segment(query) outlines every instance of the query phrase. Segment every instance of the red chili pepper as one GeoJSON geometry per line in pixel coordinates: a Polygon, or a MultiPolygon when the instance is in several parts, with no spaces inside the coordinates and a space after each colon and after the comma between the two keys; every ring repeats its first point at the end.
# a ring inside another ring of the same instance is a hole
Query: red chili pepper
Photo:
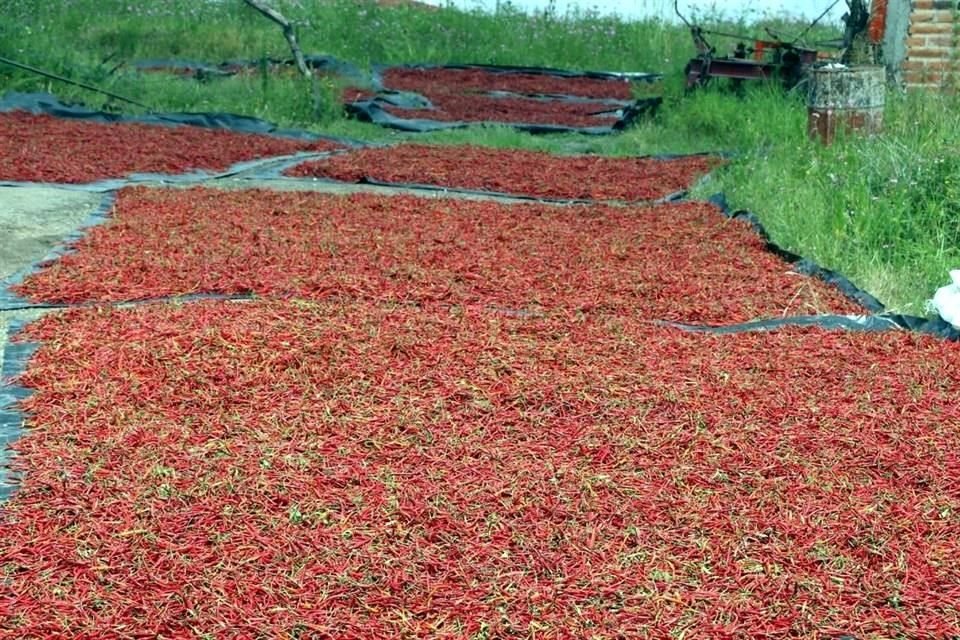
{"type": "Polygon", "coordinates": [[[508,205],[493,202],[360,194],[347,197],[300,192],[144,189],[121,190],[110,223],[93,228],[75,246],[76,251],[57,260],[16,287],[19,294],[44,302],[118,301],[201,293],[252,293],[270,297],[340,298],[402,303],[438,302],[496,308],[520,316],[541,312],[624,313],[652,319],[721,323],[811,313],[856,313],[861,309],[824,281],[791,273],[787,264],[764,249],[763,242],[745,223],[726,219],[713,205],[693,202],[655,207],[508,205]]]}
{"type": "Polygon", "coordinates": [[[0,519],[0,562],[5,570],[0,628],[7,637],[341,637],[671,637],[951,637],[960,633],[960,488],[959,345],[905,333],[841,333],[810,329],[724,336],[692,334],[652,326],[637,314],[552,314],[533,319],[506,317],[498,311],[444,306],[264,300],[77,310],[46,317],[29,327],[24,338],[44,343],[19,382],[35,391],[24,403],[29,433],[14,445],[24,481],[0,519]]]}
{"type": "Polygon", "coordinates": [[[391,183],[415,183],[454,188],[474,189],[545,198],[638,201],[654,200],[687,189],[694,180],[719,164],[719,159],[706,156],[691,156],[668,160],[642,157],[614,158],[588,155],[560,156],[525,150],[505,150],[466,145],[451,146],[404,144],[391,147],[364,149],[298,165],[287,171],[290,176],[330,178],[350,182],[361,182],[371,179],[391,183]]]}
{"type": "Polygon", "coordinates": [[[240,161],[291,154],[300,151],[329,151],[342,146],[328,141],[302,141],[188,126],[173,127],[130,123],[101,123],[64,119],[21,112],[0,113],[0,180],[72,183],[81,183],[138,173],[180,174],[199,169],[221,171],[240,161]]]}
{"type": "Polygon", "coordinates": [[[382,108],[397,117],[408,119],[426,119],[447,122],[453,121],[474,122],[495,122],[552,125],[572,127],[594,127],[611,126],[621,118],[613,113],[599,113],[616,111],[616,107],[600,102],[578,102],[558,100],[541,100],[529,98],[493,97],[469,94],[444,93],[440,94],[426,94],[434,108],[430,109],[408,109],[386,104],[382,108]]]}
{"type": "Polygon", "coordinates": [[[569,95],[589,98],[630,100],[632,96],[631,83],[617,78],[567,77],[528,73],[503,73],[480,69],[408,68],[395,67],[383,70],[383,84],[390,89],[420,93],[431,96],[451,93],[472,94],[496,91],[535,95],[569,95]]]}

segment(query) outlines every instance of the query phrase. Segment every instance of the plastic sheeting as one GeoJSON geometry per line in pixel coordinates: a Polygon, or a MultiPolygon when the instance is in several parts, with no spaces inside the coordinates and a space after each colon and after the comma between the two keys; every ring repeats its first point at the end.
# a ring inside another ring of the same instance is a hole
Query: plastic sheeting
{"type": "Polygon", "coordinates": [[[10,467],[12,452],[8,447],[22,435],[25,416],[18,408],[18,403],[30,395],[31,391],[11,381],[22,372],[39,345],[34,343],[13,343],[8,340],[21,330],[22,323],[14,321],[8,327],[8,339],[5,348],[0,342],[0,348],[4,348],[2,363],[0,370],[0,505],[15,492],[18,476],[10,467]]]}
{"type": "Polygon", "coordinates": [[[656,97],[639,100],[628,106],[615,110],[617,120],[613,124],[581,127],[558,125],[494,121],[444,121],[419,118],[404,118],[393,114],[384,109],[382,103],[395,104],[388,99],[378,98],[353,102],[346,105],[347,112],[359,120],[398,130],[419,133],[463,128],[480,125],[497,126],[507,126],[533,134],[576,133],[591,135],[608,135],[622,131],[642,116],[652,114],[659,108],[663,98],[656,97]]]}
{"type": "MultiPolygon", "coordinates": [[[[789,327],[816,327],[829,330],[856,331],[909,331],[933,335],[950,340],[960,340],[960,333],[941,320],[885,313],[883,305],[875,298],[857,287],[842,275],[818,266],[814,262],[784,250],[771,241],[756,216],[746,211],[731,211],[722,193],[709,199],[731,218],[748,220],[765,241],[767,249],[782,257],[797,271],[820,278],[832,284],[871,311],[874,315],[844,316],[833,315],[788,317],[717,326],[697,325],[663,321],[652,319],[652,323],[685,331],[718,334],[729,334],[777,330],[789,327]]],[[[0,372],[0,504],[16,490],[17,476],[10,468],[12,453],[7,447],[22,435],[25,416],[18,408],[18,402],[30,395],[30,391],[12,382],[24,369],[38,345],[30,343],[18,343],[8,340],[4,348],[3,366],[0,372]]],[[[79,305],[55,305],[35,304],[11,294],[8,288],[34,271],[43,263],[57,258],[70,250],[69,243],[82,235],[81,230],[67,238],[44,259],[0,284],[0,309],[17,310],[45,308],[67,308],[75,306],[98,306],[96,302],[79,305]]],[[[115,303],[110,306],[210,299],[240,301],[252,299],[252,295],[196,295],[115,303]]],[[[88,220],[84,228],[105,221],[114,201],[114,193],[107,193],[98,209],[88,220]]],[[[491,311],[519,318],[535,318],[540,314],[517,310],[492,308],[491,311]]],[[[9,328],[9,337],[13,338],[22,326],[14,321],[9,328]]]]}
{"type": "MultiPolygon", "coordinates": [[[[9,92],[0,99],[0,113],[20,110],[42,115],[104,123],[134,123],[164,126],[192,126],[306,141],[330,140],[350,149],[369,145],[365,142],[341,137],[320,135],[309,131],[282,128],[261,119],[224,113],[178,113],[143,115],[124,115],[92,110],[84,106],[67,104],[50,94],[9,92]]],[[[98,192],[112,191],[126,186],[148,183],[165,183],[183,185],[197,184],[209,180],[229,177],[244,173],[255,179],[275,177],[280,170],[274,171],[274,166],[283,168],[307,160],[319,158],[339,151],[326,152],[300,152],[296,154],[244,161],[235,164],[223,171],[197,170],[181,174],[134,173],[122,178],[98,180],[90,183],[72,184],[55,183],[57,188],[98,192]]],[[[48,186],[54,183],[7,181],[0,180],[0,186],[48,186]]]]}
{"type": "Polygon", "coordinates": [[[313,153],[305,152],[292,155],[240,162],[221,172],[210,172],[198,170],[183,174],[134,173],[122,178],[115,178],[100,180],[88,183],[68,184],[64,183],[36,182],[0,181],[0,186],[10,187],[25,186],[54,186],[61,189],[92,192],[109,192],[128,186],[166,184],[184,186],[201,184],[209,181],[243,175],[244,178],[256,180],[271,179],[279,176],[280,171],[294,164],[313,159],[321,158],[336,152],[326,153],[313,153]]]}
{"type": "Polygon", "coordinates": [[[99,205],[76,230],[65,237],[54,247],[42,259],[5,279],[0,281],[0,311],[10,311],[36,308],[40,305],[35,305],[12,292],[11,287],[21,283],[27,277],[38,270],[41,265],[51,262],[70,252],[71,244],[83,238],[86,229],[106,222],[116,200],[116,194],[111,191],[104,194],[99,205]]]}
{"type": "MultiPolygon", "coordinates": [[[[300,161],[286,163],[280,169],[279,165],[270,169],[273,177],[300,182],[304,181],[337,184],[363,184],[384,187],[479,196],[559,204],[608,204],[612,203],[637,204],[660,204],[677,201],[687,196],[688,190],[679,190],[654,199],[625,202],[624,201],[575,198],[542,197],[520,193],[461,187],[450,185],[409,182],[395,182],[380,180],[371,176],[366,176],[353,183],[325,177],[307,178],[292,178],[283,174],[286,169],[301,163],[300,161]]],[[[666,161],[694,157],[730,158],[732,154],[724,152],[700,152],[685,154],[654,154],[642,156],[630,156],[631,159],[643,158],[666,161]]]]}

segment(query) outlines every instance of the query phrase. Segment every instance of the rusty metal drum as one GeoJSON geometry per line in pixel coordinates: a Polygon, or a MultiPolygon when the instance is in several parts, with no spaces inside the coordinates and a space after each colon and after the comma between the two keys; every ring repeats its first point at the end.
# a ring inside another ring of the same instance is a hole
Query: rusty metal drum
{"type": "Polygon", "coordinates": [[[878,65],[856,66],[849,67],[829,65],[810,69],[808,103],[808,135],[824,144],[831,144],[839,129],[848,134],[856,132],[868,135],[878,133],[882,130],[886,90],[886,73],[884,67],[878,65]]]}

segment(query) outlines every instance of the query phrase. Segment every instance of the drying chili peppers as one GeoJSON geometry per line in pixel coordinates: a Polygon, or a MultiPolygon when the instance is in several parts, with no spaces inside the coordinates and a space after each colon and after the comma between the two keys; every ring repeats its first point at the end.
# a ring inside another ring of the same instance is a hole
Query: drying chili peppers
{"type": "Polygon", "coordinates": [[[394,90],[408,91],[430,96],[440,95],[454,91],[458,93],[476,93],[506,92],[529,95],[562,95],[601,99],[631,100],[632,96],[632,84],[624,79],[577,76],[564,76],[534,73],[494,71],[474,68],[460,69],[431,67],[425,68],[391,67],[382,72],[383,85],[394,90]]]}
{"type": "Polygon", "coordinates": [[[388,183],[423,184],[443,187],[480,190],[545,198],[634,201],[654,200],[687,189],[694,180],[719,164],[719,159],[705,156],[690,156],[668,160],[652,158],[613,158],[587,155],[559,156],[534,151],[494,149],[470,145],[454,146],[405,144],[384,148],[370,148],[298,165],[288,170],[286,175],[327,178],[349,182],[379,181],[388,183]]]}
{"type": "MultiPolygon", "coordinates": [[[[440,122],[495,123],[525,127],[550,127],[588,129],[605,132],[624,126],[640,113],[656,107],[648,101],[642,106],[632,102],[632,84],[624,78],[568,75],[472,68],[460,69],[438,67],[418,68],[393,67],[381,71],[381,83],[385,90],[417,93],[429,100],[431,107],[400,105],[386,98],[377,106],[388,114],[403,120],[427,120],[440,122]]],[[[345,93],[347,103],[350,95],[358,95],[352,88],[345,93]]],[[[370,105],[353,105],[363,113],[370,105]]]]}
{"type": "Polygon", "coordinates": [[[329,151],[343,146],[330,141],[303,141],[187,126],[172,127],[131,123],[100,123],[19,112],[0,113],[0,180],[71,183],[82,183],[137,173],[177,174],[197,170],[221,171],[240,161],[291,154],[301,151],[329,151]]]}
{"type": "Polygon", "coordinates": [[[543,311],[618,312],[640,317],[695,322],[732,322],[784,315],[863,312],[836,289],[819,280],[792,273],[788,265],[764,249],[763,241],[744,223],[727,219],[711,204],[692,202],[651,207],[521,204],[364,194],[336,196],[304,192],[232,191],[204,188],[181,190],[130,188],[120,191],[111,222],[91,229],[75,246],[75,250],[26,279],[16,290],[36,302],[118,301],[198,293],[247,293],[320,299],[332,297],[419,303],[429,301],[543,311]]]}
{"type": "MultiPolygon", "coordinates": [[[[194,293],[255,293],[270,299],[73,310],[35,322],[22,337],[43,344],[18,382],[34,393],[21,403],[29,433],[13,445],[22,482],[0,517],[0,552],[6,608],[0,608],[0,637],[335,637],[339,638],[452,637],[945,637],[960,634],[960,447],[960,346],[904,333],[843,333],[812,329],[710,337],[656,326],[649,319],[713,322],[860,309],[823,282],[792,273],[747,226],[703,202],[652,206],[555,206],[397,196],[130,188],[120,191],[111,223],[93,228],[71,253],[23,281],[18,291],[36,301],[114,301],[194,293]]],[[[653,189],[692,179],[698,169],[627,164],[653,189]]],[[[386,168],[395,148],[344,164],[344,175],[386,168]]],[[[412,147],[431,179],[446,180],[443,153],[412,147]]],[[[458,157],[505,167],[496,151],[469,149],[458,157]]],[[[551,171],[550,160],[532,153],[525,165],[551,171]]]]}
{"type": "Polygon", "coordinates": [[[387,104],[381,105],[384,110],[397,117],[407,119],[422,119],[446,122],[478,122],[549,125],[571,127],[598,127],[611,126],[622,119],[615,111],[616,107],[599,102],[582,102],[509,97],[496,97],[450,94],[426,94],[434,108],[428,109],[409,109],[387,104]]]}
{"type": "Polygon", "coordinates": [[[46,318],[29,328],[27,337],[44,343],[21,382],[36,392],[24,402],[30,433],[15,445],[24,481],[0,520],[0,560],[4,572],[0,630],[9,637],[428,638],[471,637],[885,637],[942,638],[960,635],[960,404],[960,346],[918,336],[797,330],[717,337],[651,327],[633,314],[515,318],[490,310],[296,301],[79,310],[46,318]]]}

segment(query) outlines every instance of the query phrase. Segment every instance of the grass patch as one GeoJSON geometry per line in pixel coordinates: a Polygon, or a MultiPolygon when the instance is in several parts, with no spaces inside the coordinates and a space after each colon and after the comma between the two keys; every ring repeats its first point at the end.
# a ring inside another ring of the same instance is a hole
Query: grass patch
{"type": "MultiPolygon", "coordinates": [[[[365,68],[375,62],[476,62],[554,66],[575,69],[663,71],[665,102],[660,115],[618,136],[595,138],[573,135],[536,137],[497,126],[413,136],[343,119],[337,100],[339,88],[333,81],[321,81],[322,107],[316,111],[309,86],[299,79],[262,73],[207,83],[134,71],[130,62],[151,58],[180,58],[206,62],[288,56],[286,45],[277,28],[238,1],[196,3],[177,0],[132,5],[114,0],[79,0],[37,5],[23,0],[7,2],[6,19],[0,26],[0,54],[131,96],[164,111],[237,111],[283,124],[369,140],[462,143],[569,153],[592,152],[611,156],[653,153],[727,150],[738,153],[736,161],[699,186],[698,194],[726,190],[734,206],[755,210],[778,243],[846,274],[895,310],[922,314],[924,302],[958,262],[956,211],[960,206],[957,99],[930,95],[888,96],[887,133],[875,139],[841,139],[827,150],[805,139],[805,109],[802,97],[760,87],[739,98],[719,88],[684,96],[681,71],[693,48],[685,28],[658,20],[627,21],[586,12],[525,14],[506,2],[493,14],[444,8],[429,11],[348,0],[277,1],[276,5],[296,23],[304,50],[335,55],[365,68]]],[[[101,108],[119,108],[88,92],[2,67],[0,85],[4,90],[48,91],[101,108]]],[[[747,25],[726,23],[715,26],[759,34],[766,25],[783,34],[798,33],[799,26],[769,21],[747,25]]],[[[837,34],[820,31],[809,38],[815,40],[837,34]]],[[[707,24],[720,18],[701,17],[707,24]]]]}
{"type": "Polygon", "coordinates": [[[829,149],[807,141],[800,130],[804,112],[795,106],[778,129],[779,142],[740,148],[744,155],[701,188],[701,193],[723,189],[737,206],[755,210],[779,243],[844,273],[895,310],[923,315],[925,300],[947,280],[946,271],[960,263],[960,172],[958,99],[920,94],[888,95],[886,134],[877,137],[841,139],[829,149]]]}

